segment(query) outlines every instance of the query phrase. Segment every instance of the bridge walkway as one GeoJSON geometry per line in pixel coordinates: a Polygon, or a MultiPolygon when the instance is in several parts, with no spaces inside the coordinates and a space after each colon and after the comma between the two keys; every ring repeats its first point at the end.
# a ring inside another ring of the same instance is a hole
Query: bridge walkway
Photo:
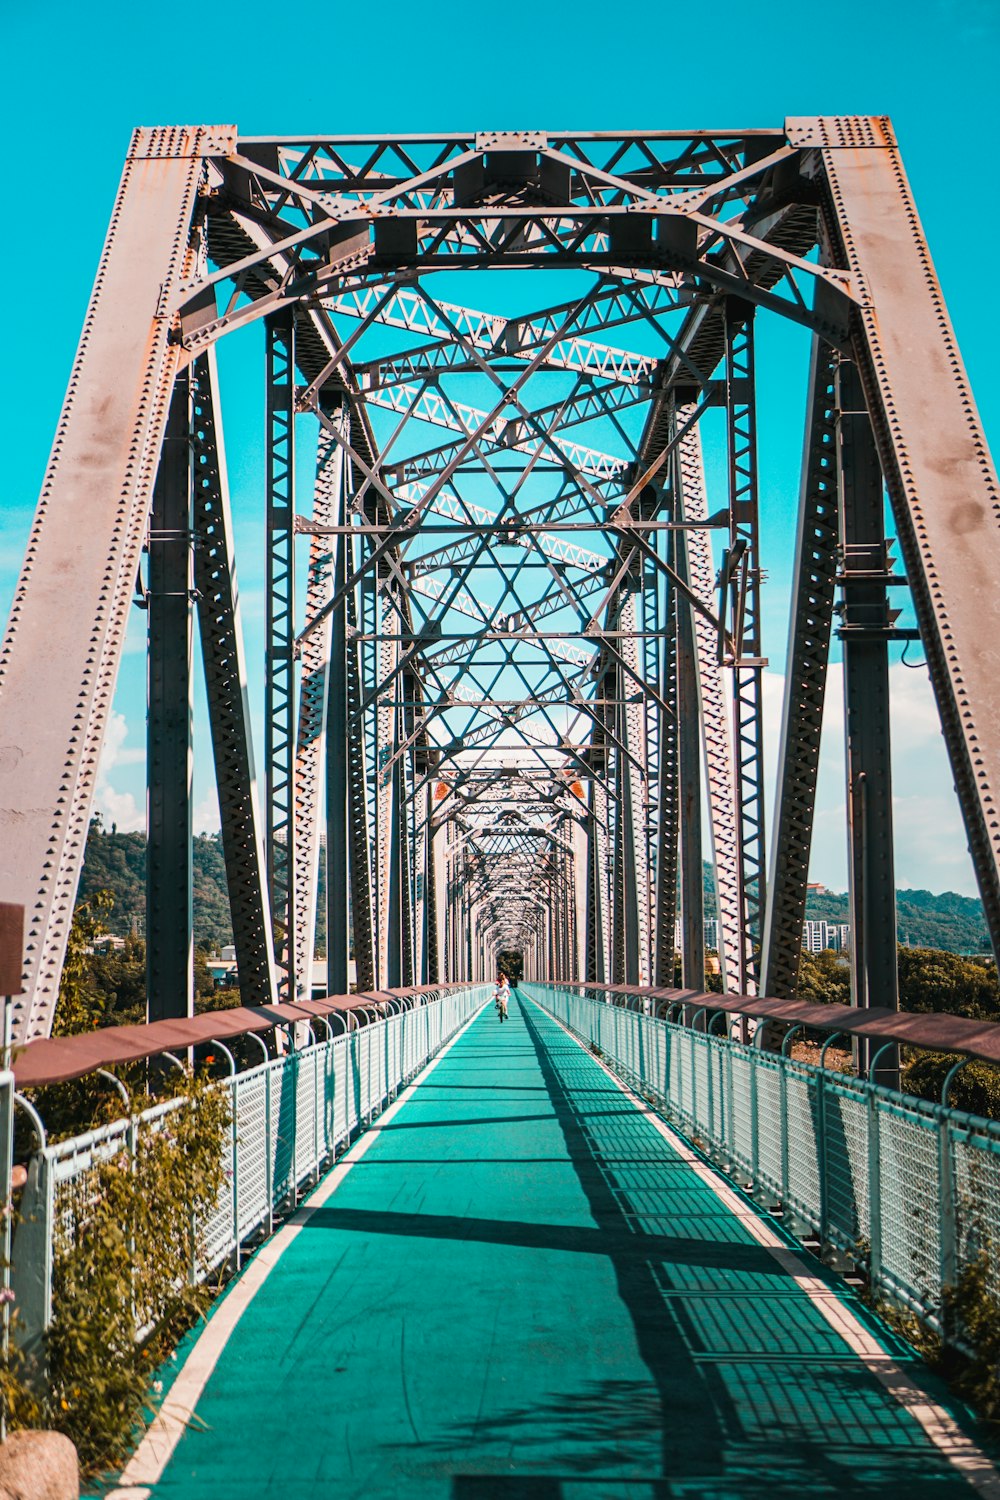
{"type": "Polygon", "coordinates": [[[366,1132],[288,1224],[251,1259],[187,1350],[157,1420],[114,1492],[122,1500],[319,1500],[399,1496],[421,1500],[592,1500],[906,1494],[907,1500],[1000,1493],[994,1472],[949,1416],[914,1386],[929,1390],[925,1369],[842,1288],[784,1242],[779,1231],[618,1085],[592,1056],[538,1007],[516,995],[506,1024],[488,1007],[440,1056],[423,1079],[366,1132]]]}

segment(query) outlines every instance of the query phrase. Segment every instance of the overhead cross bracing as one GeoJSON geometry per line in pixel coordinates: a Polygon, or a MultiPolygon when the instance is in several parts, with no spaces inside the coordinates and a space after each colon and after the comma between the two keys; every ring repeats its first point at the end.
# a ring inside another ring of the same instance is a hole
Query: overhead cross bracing
{"type": "MultiPolygon", "coordinates": [[[[677,912],[684,983],[703,984],[702,852],[714,863],[723,985],[732,992],[794,992],[809,859],[826,670],[837,602],[848,686],[851,783],[846,794],[856,998],[894,997],[892,840],[886,652],[898,636],[881,500],[887,491],[991,931],[1000,946],[1000,739],[987,641],[995,635],[996,483],[888,120],[797,118],[772,129],[601,133],[513,132],[397,137],[247,137],[231,126],[135,132],[0,664],[2,707],[17,744],[5,771],[4,893],[25,903],[30,927],[19,1035],[48,1031],[128,607],[137,571],[150,604],[151,891],[184,889],[190,753],[184,592],[156,581],[188,571],[197,604],[241,983],[248,1003],[310,993],[321,828],[326,830],[330,986],[344,989],[352,953],[361,988],[483,976],[502,950],[520,952],[528,973],[622,983],[673,982],[677,912]],[[784,719],[772,828],[765,839],[762,681],[784,642],[764,638],[759,431],[774,393],[757,379],[757,343],[774,319],[795,324],[814,348],[809,390],[781,393],[807,413],[784,719]],[[267,677],[263,716],[246,694],[214,344],[255,327],[265,346],[266,429],[267,677]],[[69,575],[88,638],[52,608],[53,588],[69,575]],[[32,685],[41,644],[59,663],[44,712],[32,685]],[[162,503],[191,495],[191,530],[163,519],[162,503]],[[303,474],[304,433],[318,439],[316,477],[303,474]],[[254,776],[253,734],[264,748],[263,787],[254,776]]],[[[168,1014],[190,942],[190,916],[150,924],[150,1007],[168,1014]]]]}

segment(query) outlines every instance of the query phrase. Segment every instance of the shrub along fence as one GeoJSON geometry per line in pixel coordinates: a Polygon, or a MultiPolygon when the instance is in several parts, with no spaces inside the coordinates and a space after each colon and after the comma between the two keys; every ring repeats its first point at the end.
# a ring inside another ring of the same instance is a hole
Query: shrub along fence
{"type": "MultiPolygon", "coordinates": [[[[355,1131],[372,1119],[486,1001],[491,990],[481,986],[446,986],[437,991],[387,993],[348,1001],[368,1022],[337,1036],[327,1019],[323,1038],[316,1037],[324,1013],[304,1007],[276,1007],[269,1024],[284,1020],[300,1044],[273,1058],[262,1043],[260,1064],[237,1074],[230,1051],[211,1031],[226,1022],[229,1036],[240,1035],[230,1011],[181,1023],[211,1037],[213,1050],[229,1059],[232,1075],[214,1085],[213,1142],[221,1144],[221,1163],[204,1161],[186,1189],[191,1202],[202,1200],[200,1215],[166,1234],[167,1221],[184,1223],[184,1203],[145,1203],[146,1219],[165,1233],[143,1234],[134,1224],[117,1226],[132,1286],[127,1287],[132,1337],[145,1339],[162,1313],[166,1292],[155,1263],[158,1243],[171,1234],[191,1285],[202,1283],[228,1265],[238,1269],[242,1250],[271,1231],[275,1217],[293,1209],[299,1195],[311,1187],[355,1131]],[[219,1095],[226,1101],[222,1119],[217,1118],[219,1095]]],[[[30,1360],[40,1349],[59,1309],[59,1266],[101,1218],[102,1233],[113,1233],[100,1214],[121,1174],[140,1174],[169,1148],[197,1164],[198,1135],[181,1117],[207,1109],[204,1087],[53,1145],[46,1141],[44,1123],[22,1094],[14,1099],[31,1120],[37,1145],[28,1162],[11,1259],[18,1342],[30,1360]]],[[[92,1037],[42,1044],[69,1056],[74,1042],[92,1043],[92,1037]]],[[[97,1038],[114,1055],[114,1028],[97,1038]]],[[[155,1055],[159,1049],[150,1045],[140,1055],[155,1055]]],[[[253,1017],[258,1032],[266,1015],[253,1017]]],[[[140,1035],[144,1028],[120,1028],[140,1035]]]]}

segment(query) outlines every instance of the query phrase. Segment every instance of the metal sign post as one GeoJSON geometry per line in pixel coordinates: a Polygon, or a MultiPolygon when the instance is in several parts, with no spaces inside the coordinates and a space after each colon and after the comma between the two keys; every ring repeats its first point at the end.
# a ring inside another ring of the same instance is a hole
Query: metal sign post
{"type": "MultiPolygon", "coordinates": [[[[11,1289],[12,1205],[14,1077],[11,1066],[12,1034],[12,996],[22,993],[22,968],[24,952],[24,906],[0,902],[0,995],[3,999],[2,1068],[0,1072],[0,1213],[2,1217],[2,1248],[0,1252],[0,1348],[5,1369],[9,1355],[12,1294],[11,1289]]],[[[0,1442],[6,1441],[7,1431],[6,1398],[0,1401],[0,1442]]]]}

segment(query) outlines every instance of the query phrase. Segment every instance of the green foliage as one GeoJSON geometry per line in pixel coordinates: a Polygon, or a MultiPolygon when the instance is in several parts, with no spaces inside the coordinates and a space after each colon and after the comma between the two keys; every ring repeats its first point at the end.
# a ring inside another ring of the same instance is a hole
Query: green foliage
{"type": "Polygon", "coordinates": [[[98,814],[90,823],[84,861],[78,891],[78,901],[90,902],[99,891],[113,892],[115,904],[114,916],[108,915],[107,925],[102,929],[123,936],[145,926],[146,837],[140,833],[119,833],[115,827],[111,833],[105,832],[101,818],[98,814]]]}
{"type": "Polygon", "coordinates": [[[880,1302],[877,1309],[884,1320],[901,1333],[954,1392],[979,1417],[994,1442],[1000,1437],[1000,1304],[993,1290],[995,1279],[992,1248],[988,1242],[962,1267],[955,1287],[945,1287],[941,1302],[941,1321],[950,1334],[948,1341],[929,1329],[912,1314],[880,1302]]]}
{"type": "Polygon", "coordinates": [[[947,1345],[940,1348],[939,1363],[941,1372],[960,1396],[967,1401],[997,1434],[1000,1430],[1000,1305],[993,1289],[995,1282],[992,1246],[987,1242],[961,1270],[955,1288],[945,1288],[942,1303],[942,1316],[946,1328],[953,1328],[964,1348],[960,1350],[947,1345]]]}
{"type": "Polygon", "coordinates": [[[827,949],[817,954],[802,952],[797,998],[813,1003],[836,1004],[850,1004],[850,962],[847,955],[827,949]]]}
{"type": "MultiPolygon", "coordinates": [[[[116,911],[116,897],[111,891],[100,889],[77,905],[71,926],[52,1034],[65,1036],[105,1026],[143,1023],[146,1019],[146,953],[143,938],[127,936],[122,947],[93,952],[94,940],[108,933],[116,911]]],[[[197,1010],[217,1007],[215,983],[207,967],[207,950],[197,946],[194,953],[194,990],[197,1010]]]]}
{"type": "MultiPolygon", "coordinates": [[[[104,930],[123,937],[145,931],[146,867],[147,840],[143,833],[106,832],[99,816],[90,825],[79,889],[79,899],[88,903],[98,891],[107,890],[113,893],[115,904],[104,930]]],[[[200,945],[215,946],[232,942],[232,929],[221,840],[219,836],[198,835],[192,842],[195,941],[200,945]]]]}
{"type": "MultiPolygon", "coordinates": [[[[970,1061],[957,1074],[951,1084],[948,1103],[953,1108],[990,1119],[1000,1119],[1000,1071],[986,1063],[970,1061]]],[[[902,1088],[904,1092],[935,1102],[940,1102],[945,1079],[952,1066],[963,1059],[954,1054],[924,1053],[905,1053],[902,1075],[902,1088]]]]}
{"type": "MultiPolygon", "coordinates": [[[[108,833],[99,814],[91,821],[78,894],[79,900],[90,903],[98,891],[110,891],[114,897],[114,910],[107,914],[105,930],[122,937],[145,932],[146,866],[147,841],[143,832],[120,833],[114,825],[108,833]]],[[[194,933],[196,945],[209,949],[232,943],[232,927],[221,835],[195,835],[192,848],[194,933]]],[[[325,858],[319,860],[316,943],[319,954],[325,952],[325,858]]]]}
{"type": "MultiPolygon", "coordinates": [[[[722,982],[721,973],[708,971],[707,967],[704,977],[704,993],[722,993],[722,982]]],[[[678,952],[674,955],[673,988],[683,988],[682,958],[678,952]]]]}
{"type": "Polygon", "coordinates": [[[497,964],[498,972],[506,973],[511,983],[515,985],[520,981],[523,969],[523,960],[522,955],[519,951],[511,950],[504,950],[497,954],[497,964]]]}
{"type": "Polygon", "coordinates": [[[65,1036],[92,1030],[105,1023],[106,1005],[104,992],[95,984],[91,961],[92,955],[86,951],[97,935],[104,931],[107,918],[114,905],[114,898],[110,890],[100,889],[76,906],[71,926],[53,1026],[53,1036],[65,1036]]]}
{"type": "Polygon", "coordinates": [[[12,1364],[4,1374],[11,1426],[41,1421],[71,1438],[87,1471],[119,1465],[129,1452],[136,1424],[150,1398],[152,1372],[206,1306],[212,1294],[203,1286],[191,1285],[191,1271],[202,1251],[195,1225],[205,1223],[218,1198],[223,1179],[222,1148],[230,1120],[228,1095],[205,1080],[172,1074],[166,1087],[185,1096],[154,1126],[138,1130],[134,1157],[126,1147],[91,1170],[82,1217],[72,1227],[61,1221],[62,1232],[56,1241],[53,1274],[53,1322],[47,1338],[48,1394],[40,1409],[33,1408],[12,1364]],[[137,1329],[148,1326],[153,1330],[137,1343],[137,1329]]]}
{"type": "MultiPolygon", "coordinates": [[[[897,934],[899,942],[957,953],[990,952],[981,900],[952,892],[934,893],[924,890],[897,890],[897,934]]],[[[850,922],[848,894],[828,891],[809,891],[805,917],[835,923],[850,922]]],[[[705,862],[703,868],[706,918],[717,915],[711,864],[705,862]]]]}
{"type": "MultiPolygon", "coordinates": [[[[1000,994],[995,967],[991,959],[976,957],[969,958],[936,949],[898,948],[900,1008],[910,1012],[942,1011],[977,1019],[1000,1020],[1000,994]]],[[[797,998],[816,1003],[850,1003],[850,962],[848,954],[823,949],[819,954],[802,953],[797,998]]]]}
{"type": "Polygon", "coordinates": [[[6,1363],[0,1357],[0,1401],[8,1430],[42,1427],[45,1417],[43,1407],[26,1377],[23,1358],[16,1344],[13,1340],[16,1335],[16,1311],[12,1337],[6,1363]]]}
{"type": "Polygon", "coordinates": [[[911,1012],[943,1011],[976,1019],[1000,1019],[1000,994],[995,966],[990,959],[964,958],[954,954],[928,949],[899,948],[898,965],[901,1008],[911,1012]]]}

